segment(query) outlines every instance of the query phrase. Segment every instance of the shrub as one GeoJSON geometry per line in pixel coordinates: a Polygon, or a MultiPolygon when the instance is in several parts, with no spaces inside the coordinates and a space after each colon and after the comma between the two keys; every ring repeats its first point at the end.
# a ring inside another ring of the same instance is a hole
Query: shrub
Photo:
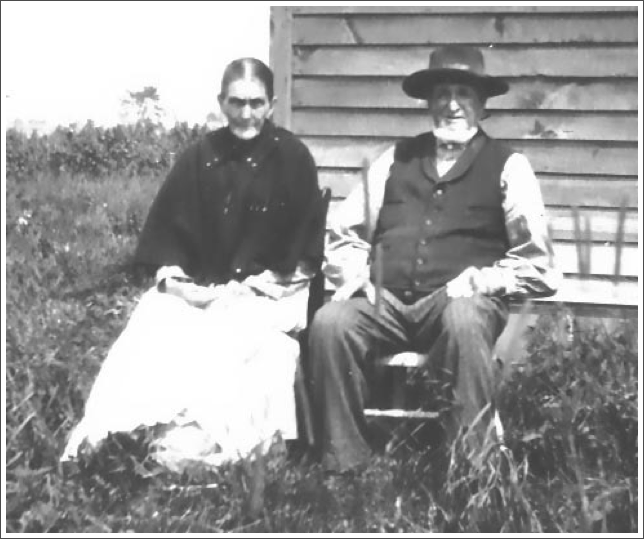
{"type": "Polygon", "coordinates": [[[29,136],[13,128],[7,129],[6,169],[8,178],[27,180],[40,175],[57,176],[64,175],[80,175],[93,178],[104,178],[111,175],[131,177],[146,175],[156,175],[166,173],[174,157],[207,132],[207,127],[196,125],[191,127],[186,123],[178,123],[169,129],[160,124],[143,119],[133,124],[106,127],[96,126],[90,121],[79,129],[74,126],[58,127],[50,134],[38,135],[35,131],[29,136]]]}

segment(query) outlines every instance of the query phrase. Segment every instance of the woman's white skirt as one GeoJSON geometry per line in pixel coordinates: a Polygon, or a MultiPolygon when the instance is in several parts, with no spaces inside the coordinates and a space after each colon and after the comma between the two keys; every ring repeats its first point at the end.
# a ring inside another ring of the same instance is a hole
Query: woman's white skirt
{"type": "Polygon", "coordinates": [[[294,378],[299,355],[299,343],[285,332],[302,326],[309,291],[276,301],[265,297],[252,296],[236,298],[234,302],[217,301],[204,309],[193,307],[180,298],[151,289],[143,295],[126,327],[111,349],[90,392],[83,418],[73,431],[61,459],[68,460],[77,457],[80,446],[94,448],[111,433],[133,431],[140,427],[166,426],[163,436],[155,442],[155,458],[170,469],[178,470],[191,463],[214,465],[248,456],[258,447],[266,451],[276,437],[291,439],[297,436],[294,388],[294,378]]]}

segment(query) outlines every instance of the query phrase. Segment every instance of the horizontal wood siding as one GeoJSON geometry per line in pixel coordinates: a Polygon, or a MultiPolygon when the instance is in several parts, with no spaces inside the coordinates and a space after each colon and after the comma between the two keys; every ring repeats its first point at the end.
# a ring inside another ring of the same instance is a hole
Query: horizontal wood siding
{"type": "Polygon", "coordinates": [[[604,14],[610,14],[623,12],[632,14],[637,10],[633,7],[621,6],[545,6],[473,6],[469,7],[441,6],[433,6],[375,6],[371,7],[351,6],[338,6],[294,7],[292,12],[299,17],[304,17],[322,14],[335,16],[348,15],[379,15],[396,16],[414,14],[421,14],[444,15],[448,14],[471,15],[478,15],[482,13],[509,14],[519,14],[531,16],[538,16],[545,13],[554,13],[564,15],[572,14],[577,16],[583,13],[604,14]]]}
{"type": "MultiPolygon", "coordinates": [[[[606,140],[637,143],[638,127],[637,117],[630,113],[598,113],[590,114],[582,112],[534,111],[497,111],[483,122],[484,129],[495,138],[506,139],[556,139],[560,140],[601,141],[606,140]]],[[[332,136],[340,134],[344,136],[381,137],[404,137],[412,133],[419,133],[430,128],[428,116],[417,110],[390,110],[374,109],[366,110],[323,108],[315,109],[299,109],[293,112],[292,126],[296,131],[313,135],[332,136]]]]}
{"type": "Polygon", "coordinates": [[[401,137],[412,136],[431,128],[424,101],[408,98],[400,88],[404,76],[426,67],[431,50],[447,43],[471,44],[482,48],[488,73],[505,77],[510,84],[510,93],[488,100],[489,117],[482,123],[487,132],[527,155],[540,181],[560,266],[568,277],[560,297],[592,293],[605,305],[627,301],[637,290],[640,270],[638,204],[638,8],[625,6],[424,6],[332,6],[273,8],[289,11],[290,62],[275,67],[288,78],[288,125],[310,147],[320,170],[320,184],[334,190],[332,208],[360,184],[362,160],[372,161],[401,137]],[[591,276],[580,280],[578,254],[575,238],[574,207],[580,208],[581,221],[589,223],[592,231],[591,276]],[[625,208],[619,286],[613,280],[621,207],[625,208]]]}
{"type": "MultiPolygon", "coordinates": [[[[561,141],[549,140],[512,140],[511,145],[517,150],[526,154],[537,173],[616,175],[636,176],[638,151],[636,144],[600,141],[561,141]]],[[[302,135],[302,140],[308,145],[319,167],[360,167],[366,157],[371,162],[395,142],[396,138],[348,137],[341,133],[337,137],[321,137],[302,135]]]]}
{"type": "MultiPolygon", "coordinates": [[[[508,77],[535,76],[564,77],[638,77],[637,48],[627,45],[611,45],[601,46],[577,46],[564,48],[554,45],[496,46],[485,50],[486,68],[489,72],[508,77]]],[[[427,67],[429,53],[437,47],[431,46],[412,46],[403,48],[394,46],[358,46],[352,47],[330,46],[298,46],[294,52],[293,75],[364,76],[403,76],[417,70],[427,67]]]]}
{"type": "Polygon", "coordinates": [[[600,16],[589,13],[580,14],[572,18],[562,18],[560,14],[546,14],[532,15],[535,24],[526,24],[525,14],[502,14],[492,15],[485,13],[474,15],[453,14],[440,17],[433,15],[403,15],[388,17],[375,17],[368,15],[358,15],[351,17],[336,17],[314,16],[302,18],[294,28],[293,42],[297,45],[406,45],[448,43],[479,44],[535,44],[552,43],[563,44],[586,43],[593,41],[605,43],[631,43],[637,40],[637,20],[628,14],[617,12],[600,16]]]}
{"type": "MultiPolygon", "coordinates": [[[[542,110],[565,111],[577,111],[585,113],[607,111],[623,111],[632,112],[638,110],[638,91],[637,78],[602,79],[592,78],[579,79],[568,77],[551,78],[537,77],[508,78],[513,91],[488,101],[489,110],[536,111],[542,110]]],[[[426,103],[408,97],[401,91],[402,77],[375,77],[299,77],[294,79],[292,92],[293,106],[298,109],[311,107],[364,109],[371,108],[388,110],[395,109],[426,109],[426,103]]]]}
{"type": "MultiPolygon", "coordinates": [[[[543,175],[539,176],[544,201],[547,206],[565,206],[594,207],[606,211],[616,211],[619,206],[623,205],[628,209],[637,212],[638,198],[638,185],[637,178],[620,176],[610,177],[606,176],[562,175],[543,175]]],[[[347,169],[319,168],[319,178],[321,186],[331,188],[334,198],[345,198],[361,181],[361,169],[347,169]]]]}

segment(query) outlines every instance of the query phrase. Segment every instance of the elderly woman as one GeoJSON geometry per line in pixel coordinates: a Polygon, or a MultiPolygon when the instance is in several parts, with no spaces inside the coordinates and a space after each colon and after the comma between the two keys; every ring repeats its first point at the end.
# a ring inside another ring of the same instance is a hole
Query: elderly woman
{"type": "Polygon", "coordinates": [[[276,436],[286,439],[296,437],[294,378],[300,348],[293,336],[306,325],[308,285],[321,254],[313,250],[320,196],[315,165],[309,150],[289,131],[276,127],[270,120],[274,104],[272,71],[258,59],[244,58],[232,62],[223,73],[219,103],[229,125],[207,135],[178,158],[152,205],[135,254],[135,261],[156,269],[156,286],[143,295],[127,326],[110,351],[89,396],[82,421],[72,433],[62,458],[74,458],[81,446],[94,447],[111,432],[128,432],[142,426],[162,426],[163,435],[154,443],[156,459],[175,469],[193,460],[213,465],[249,454],[257,447],[267,448],[276,436]]]}

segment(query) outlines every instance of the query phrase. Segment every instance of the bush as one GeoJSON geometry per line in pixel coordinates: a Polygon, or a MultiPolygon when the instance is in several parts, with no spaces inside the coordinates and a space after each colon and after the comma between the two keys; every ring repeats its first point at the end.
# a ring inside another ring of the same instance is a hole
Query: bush
{"type": "Polygon", "coordinates": [[[73,127],[57,127],[50,135],[25,134],[13,128],[7,129],[6,169],[8,178],[24,180],[43,175],[58,177],[63,174],[99,178],[114,175],[130,177],[161,174],[166,172],[172,163],[173,158],[206,133],[208,127],[196,125],[191,127],[186,123],[178,123],[170,129],[145,119],[132,124],[109,127],[95,126],[90,120],[80,130],[73,127]]]}
{"type": "Polygon", "coordinates": [[[554,318],[543,317],[533,332],[528,349],[531,360],[514,372],[506,382],[501,396],[501,405],[508,428],[508,440],[520,453],[528,456],[533,473],[546,478],[561,472],[574,474],[574,463],[570,456],[571,451],[577,452],[587,472],[597,473],[601,471],[629,475],[637,474],[637,458],[638,400],[636,332],[633,325],[624,324],[610,332],[600,323],[586,323],[577,329],[569,346],[564,347],[551,337],[557,322],[554,318]]]}

